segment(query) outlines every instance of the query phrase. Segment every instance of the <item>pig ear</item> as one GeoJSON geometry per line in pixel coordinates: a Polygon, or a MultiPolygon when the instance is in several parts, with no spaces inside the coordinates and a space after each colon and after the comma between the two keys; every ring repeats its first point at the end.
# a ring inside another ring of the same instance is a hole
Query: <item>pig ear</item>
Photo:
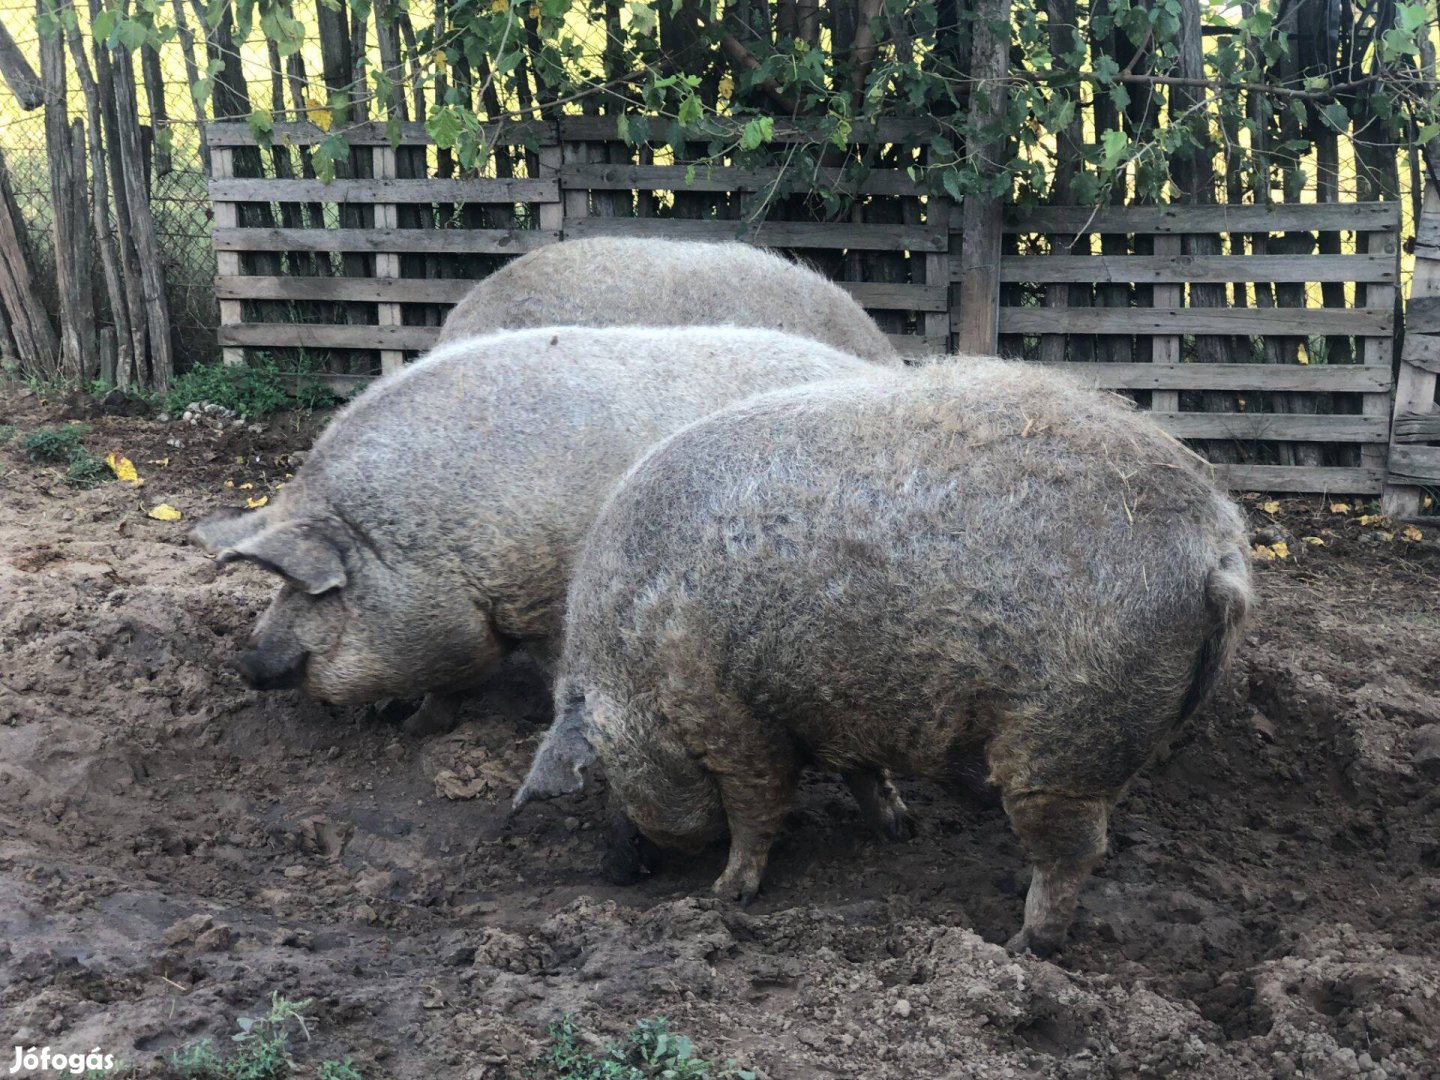
{"type": "Polygon", "coordinates": [[[549,799],[580,790],[584,782],[584,769],[594,761],[597,755],[584,733],[587,712],[583,694],[561,691],[556,698],[565,702],[565,706],[551,727],[540,747],[524,782],[513,800],[512,815],[519,812],[530,800],[549,799]]]}
{"type": "Polygon", "coordinates": [[[217,554],[242,542],[262,530],[269,522],[273,507],[266,507],[259,510],[249,511],[233,508],[217,512],[200,521],[189,534],[190,540],[211,554],[217,554]]]}
{"type": "Polygon", "coordinates": [[[251,560],[279,574],[308,594],[317,595],[345,586],[347,579],[339,548],[324,532],[313,524],[301,522],[288,522],[263,529],[219,551],[219,561],[223,563],[238,559],[251,560]]]}

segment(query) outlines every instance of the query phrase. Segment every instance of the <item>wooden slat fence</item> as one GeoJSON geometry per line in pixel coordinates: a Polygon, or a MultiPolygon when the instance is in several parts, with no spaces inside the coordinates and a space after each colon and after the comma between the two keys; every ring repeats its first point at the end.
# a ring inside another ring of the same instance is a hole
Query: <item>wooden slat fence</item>
{"type": "Polygon", "coordinates": [[[1415,262],[1396,392],[1384,510],[1397,517],[1414,517],[1440,503],[1440,406],[1437,402],[1437,378],[1440,374],[1440,191],[1432,184],[1427,188],[1415,240],[1415,262]]]}
{"type": "MultiPolygon", "coordinates": [[[[821,164],[803,175],[714,161],[675,162],[660,125],[622,141],[612,117],[567,117],[542,125],[512,125],[485,133],[492,146],[509,149],[496,175],[435,180],[441,162],[422,125],[402,124],[398,149],[379,122],[347,129],[351,167],[330,185],[314,180],[307,154],[326,134],[308,123],[276,125],[274,154],[295,155],[288,169],[267,168],[246,124],[209,126],[222,345],[229,363],[251,351],[306,350],[341,385],[392,369],[433,343],[445,313],[474,283],[515,256],[563,238],[604,235],[743,240],[790,252],[835,278],[874,316],[903,352],[932,353],[953,349],[970,321],[958,307],[960,208],[926,193],[915,159],[891,145],[912,121],[853,131],[846,159],[865,161],[865,170],[821,164]],[[845,220],[817,220],[815,188],[849,196],[845,220]],[[236,175],[237,150],[253,170],[282,175],[236,175]]],[[[1400,221],[1395,203],[1250,206],[1011,209],[1001,245],[983,269],[1001,283],[997,325],[1001,353],[1081,370],[1098,385],[1130,395],[1172,433],[1206,453],[1232,488],[1379,494],[1388,451],[1406,463],[1405,491],[1425,482],[1440,434],[1426,404],[1412,404],[1391,448],[1390,410],[1400,221]],[[1187,255],[1187,236],[1218,236],[1220,255],[1187,255]],[[1225,306],[1201,306],[1197,284],[1224,289],[1225,306]],[[1339,254],[1315,255],[1317,237],[1340,238],[1339,254]]],[[[1440,347],[1417,333],[1405,356],[1425,356],[1411,365],[1433,392],[1440,347]]],[[[809,137],[777,123],[777,142],[809,137]]],[[[1439,214],[1429,248],[1440,259],[1439,214]]]]}
{"type": "Polygon", "coordinates": [[[1048,207],[1012,210],[1005,225],[1008,242],[1000,259],[1001,302],[998,321],[1001,353],[1070,368],[1137,400],[1172,434],[1196,444],[1232,488],[1377,494],[1383,488],[1389,421],[1400,219],[1397,203],[1106,208],[1048,207]],[[1186,236],[1218,236],[1222,254],[1199,256],[1184,254],[1186,236]],[[1342,254],[1309,254],[1321,232],[1342,236],[1342,254]],[[1200,306],[1194,285],[1221,286],[1226,306],[1200,306]],[[1342,285],[1345,307],[1323,307],[1322,282],[1342,285]],[[1286,254],[1270,253],[1274,239],[1282,240],[1286,254]],[[1118,236],[1128,253],[1116,254],[1118,236]],[[1101,254],[1101,236],[1112,240],[1101,254]]]}

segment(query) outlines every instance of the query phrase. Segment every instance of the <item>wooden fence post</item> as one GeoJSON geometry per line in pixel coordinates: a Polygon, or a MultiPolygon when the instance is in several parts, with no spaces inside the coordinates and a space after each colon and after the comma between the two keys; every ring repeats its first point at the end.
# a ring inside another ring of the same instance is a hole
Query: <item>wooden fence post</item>
{"type": "MultiPolygon", "coordinates": [[[[1402,518],[1417,515],[1421,508],[1422,486],[1440,487],[1440,446],[1415,444],[1440,441],[1440,416],[1435,403],[1437,376],[1440,371],[1440,190],[1432,183],[1426,189],[1423,211],[1416,229],[1415,263],[1406,315],[1406,330],[1394,405],[1394,415],[1382,508],[1386,514],[1402,518]]],[[[1367,346],[1366,361],[1371,363],[1367,346]]]]}
{"type": "MultiPolygon", "coordinates": [[[[228,146],[211,150],[211,177],[217,181],[234,177],[234,150],[228,146]]],[[[238,227],[238,205],[232,201],[217,200],[213,202],[213,226],[215,230],[232,229],[238,227]]],[[[241,325],[242,321],[242,301],[235,299],[222,299],[218,302],[222,341],[225,327],[241,325]]],[[[222,278],[239,278],[241,271],[241,257],[238,251],[217,250],[217,274],[222,278]]],[[[244,348],[224,346],[222,350],[222,361],[228,365],[245,363],[244,348]]]]}
{"type": "MultiPolygon", "coordinates": [[[[1000,266],[1003,231],[1003,198],[966,196],[962,213],[963,230],[958,303],[963,314],[956,345],[959,353],[994,354],[998,345],[1000,266]]],[[[977,132],[991,124],[1003,108],[1009,61],[1009,34],[997,30],[1010,24],[1010,0],[977,0],[971,52],[971,95],[969,113],[970,139],[965,151],[969,164],[982,177],[990,174],[1005,151],[1003,142],[979,138],[977,132]]]]}
{"type": "MultiPolygon", "coordinates": [[[[397,151],[387,145],[373,147],[373,176],[378,180],[394,180],[398,174],[397,151]]],[[[375,257],[375,277],[382,279],[398,279],[401,275],[401,254],[377,253],[375,257]]],[[[375,208],[375,229],[393,232],[398,226],[398,210],[395,205],[377,204],[375,208]]],[[[377,322],[380,327],[403,326],[402,306],[396,303],[382,303],[377,306],[377,322]]],[[[382,349],[380,354],[382,374],[403,368],[405,357],[403,350],[382,349]]]]}

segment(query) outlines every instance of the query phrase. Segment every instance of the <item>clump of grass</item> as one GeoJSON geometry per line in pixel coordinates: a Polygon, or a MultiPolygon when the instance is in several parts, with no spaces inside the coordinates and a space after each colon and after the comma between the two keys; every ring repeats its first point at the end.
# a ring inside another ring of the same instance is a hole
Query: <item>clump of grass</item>
{"type": "Polygon", "coordinates": [[[88,428],[84,424],[73,423],[57,427],[39,428],[21,438],[18,446],[30,461],[60,462],[69,460],[73,452],[80,448],[80,443],[88,428]]]}
{"type": "Polygon", "coordinates": [[[106,462],[83,447],[76,447],[70,451],[64,481],[67,485],[81,489],[90,489],[110,480],[113,475],[106,462]]]}
{"type": "Polygon", "coordinates": [[[14,435],[16,430],[15,426],[10,424],[0,424],[0,446],[8,443],[14,435]]]}
{"type": "MultiPolygon", "coordinates": [[[[171,1070],[185,1080],[288,1080],[296,1074],[297,1064],[292,1055],[291,1038],[298,1030],[308,1041],[310,1020],[302,1013],[311,1001],[293,1001],[275,992],[272,996],[270,1013],[262,1017],[242,1017],[237,1020],[238,1032],[230,1037],[235,1047],[229,1054],[221,1053],[211,1041],[205,1040],[177,1051],[170,1058],[171,1070]]],[[[317,1080],[363,1080],[363,1076],[350,1060],[331,1059],[320,1062],[313,1071],[317,1080]]]]}
{"type": "Polygon", "coordinates": [[[334,406],[339,400],[324,383],[301,372],[297,380],[282,370],[274,357],[260,356],[248,363],[231,365],[219,364],[198,365],[177,378],[163,400],[170,413],[180,413],[190,403],[205,402],[220,405],[244,417],[255,418],[293,407],[312,410],[334,406]]]}
{"type": "Polygon", "coordinates": [[[720,1065],[698,1056],[688,1036],[672,1033],[664,1017],[638,1021],[622,1041],[611,1041],[599,1057],[583,1045],[583,1032],[570,1016],[549,1027],[551,1045],[546,1063],[554,1080],[719,1080],[756,1080],[756,1072],[741,1069],[730,1058],[720,1065]]]}

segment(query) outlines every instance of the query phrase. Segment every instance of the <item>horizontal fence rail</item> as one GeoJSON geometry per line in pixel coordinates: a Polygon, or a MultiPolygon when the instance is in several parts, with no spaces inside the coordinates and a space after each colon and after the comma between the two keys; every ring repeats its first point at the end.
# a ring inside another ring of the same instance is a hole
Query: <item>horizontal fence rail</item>
{"type": "MultiPolygon", "coordinates": [[[[221,344],[228,363],[255,352],[287,353],[334,386],[356,386],[433,345],[445,314],[475,283],[516,256],[569,237],[634,236],[750,242],[791,252],[831,276],[871,313],[902,353],[950,352],[967,318],[959,306],[961,209],[928,189],[886,145],[925,129],[920,120],[852,130],[852,152],[879,164],[866,170],[745,168],[717,161],[677,162],[641,141],[638,120],[623,141],[611,117],[569,117],[545,124],[512,124],[484,132],[490,146],[508,148],[503,175],[436,178],[451,167],[420,124],[401,124],[396,147],[384,123],[348,127],[349,160],[330,184],[313,179],[308,154],[328,133],[309,123],[278,124],[264,154],[247,124],[209,125],[221,344]],[[804,193],[815,187],[848,200],[843,220],[818,220],[804,193]]],[[[1235,488],[1373,494],[1385,489],[1387,455],[1409,492],[1440,480],[1440,430],[1430,404],[1440,361],[1440,286],[1406,344],[1405,360],[1423,381],[1393,431],[1390,420],[1400,221],[1396,203],[1336,204],[1009,208],[991,267],[1001,284],[996,326],[1001,354],[1046,363],[1129,397],[1214,462],[1221,479],[1235,488]]],[[[804,129],[776,122],[776,142],[801,142],[804,129]]],[[[1440,253],[1440,217],[1427,219],[1429,252],[1440,253]]],[[[668,124],[650,133],[663,144],[668,124]]]]}

